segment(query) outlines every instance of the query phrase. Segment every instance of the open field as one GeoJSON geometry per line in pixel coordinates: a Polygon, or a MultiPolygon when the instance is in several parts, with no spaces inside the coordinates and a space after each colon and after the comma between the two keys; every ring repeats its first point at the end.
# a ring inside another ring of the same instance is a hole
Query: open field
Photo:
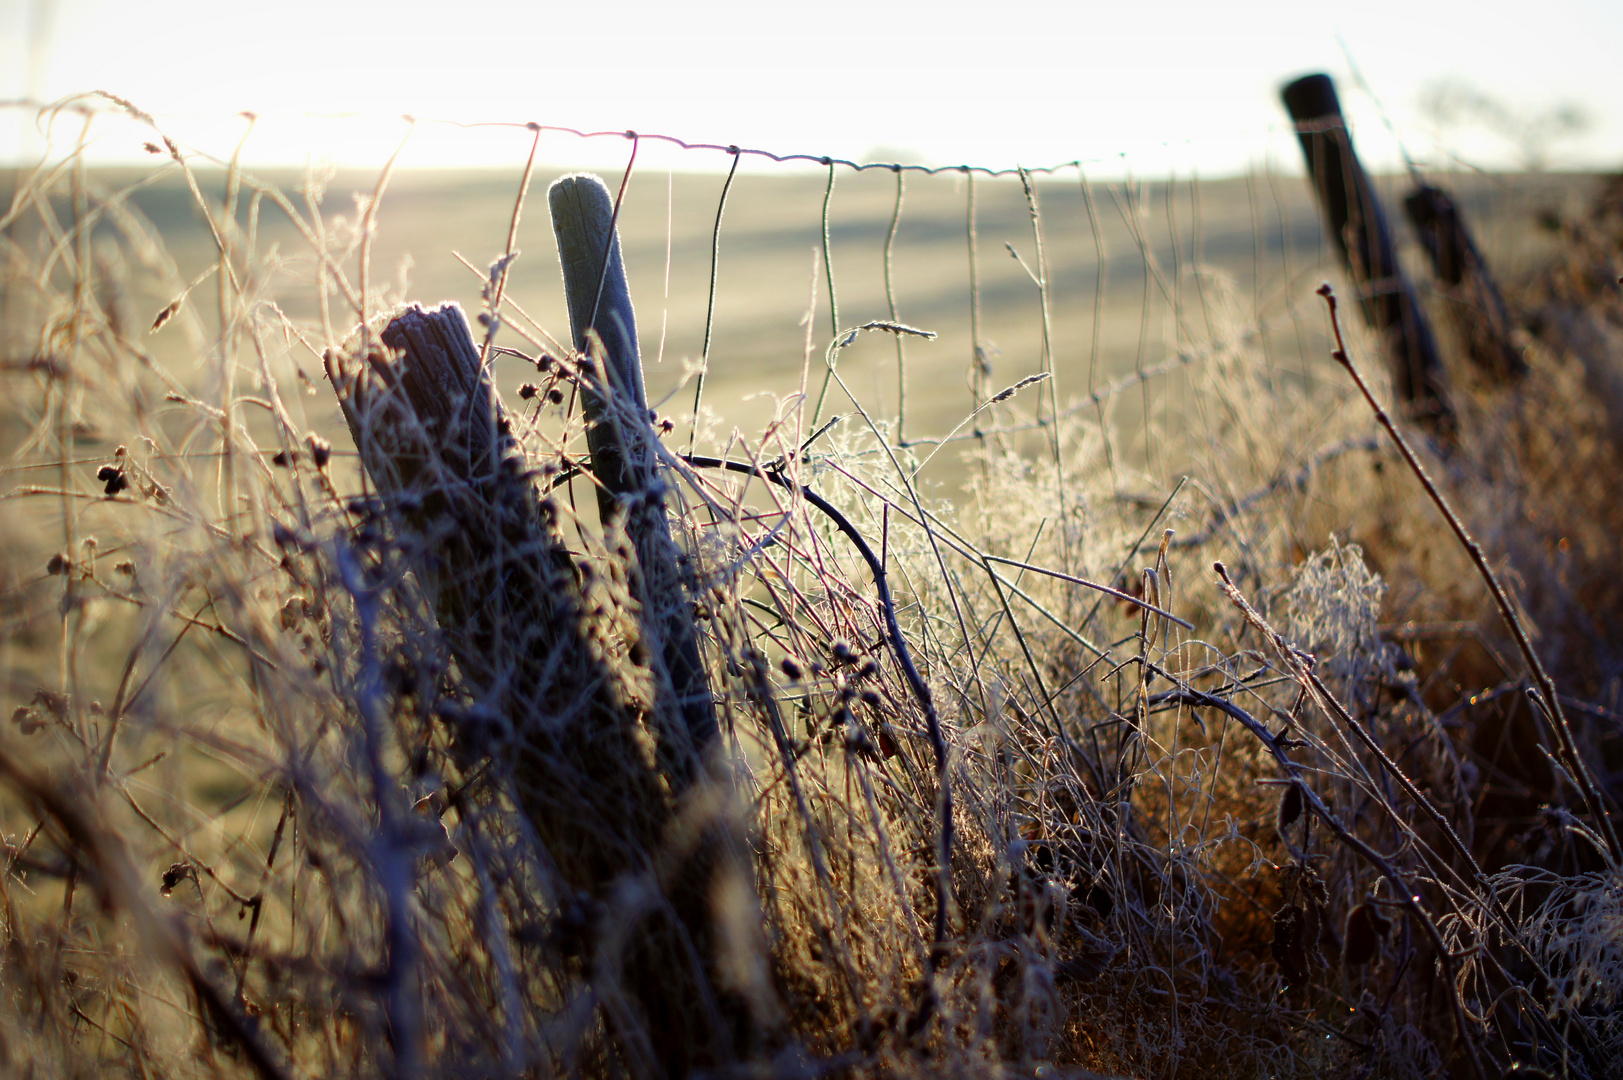
{"type": "MultiPolygon", "coordinates": [[[[1623,967],[1618,797],[1623,791],[1623,511],[1614,484],[1623,443],[1623,209],[1605,177],[1447,176],[1506,292],[1530,374],[1513,383],[1472,367],[1443,295],[1411,257],[1445,350],[1458,430],[1398,424],[1472,543],[1462,542],[1331,352],[1321,280],[1350,295],[1300,177],[1138,184],[976,177],[942,176],[886,172],[738,176],[717,233],[718,175],[635,174],[618,217],[653,411],[671,423],[646,487],[617,488],[599,434],[644,423],[604,381],[609,358],[574,351],[541,171],[519,221],[494,344],[523,352],[434,381],[422,339],[353,337],[407,301],[488,313],[521,182],[513,173],[399,173],[373,202],[378,176],[231,176],[165,159],[147,171],[82,168],[5,179],[0,506],[0,666],[12,719],[0,736],[0,1073],[93,1076],[1385,1076],[1618,1075],[1623,967]],[[711,341],[697,457],[686,452],[708,323],[711,341]],[[890,319],[937,334],[932,341],[875,328],[834,350],[845,329],[890,319]]],[[[1389,399],[1382,347],[1342,305],[1349,360],[1389,399]]]]}
{"type": "MultiPolygon", "coordinates": [[[[1259,175],[1223,181],[1084,185],[1080,177],[1036,180],[1048,294],[1048,331],[1057,398],[1066,405],[1139,372],[1241,340],[1284,378],[1326,379],[1326,326],[1310,290],[1340,273],[1303,180],[1259,175]]],[[[972,294],[967,184],[963,174],[905,175],[903,212],[891,241],[898,178],[885,170],[838,176],[828,226],[841,328],[891,316],[885,276],[887,245],[898,320],[938,333],[933,343],[907,343],[907,415],[912,439],[944,435],[972,408],[971,317],[976,319],[991,393],[1044,369],[1042,296],[1035,283],[1037,247],[1026,195],[1017,177],[976,178],[975,290],[972,294]]],[[[720,416],[716,436],[760,430],[772,411],[762,396],[795,393],[809,350],[814,384],[830,334],[828,287],[821,256],[825,177],[742,175],[732,187],[717,241],[716,292],[706,403],[720,416]]],[[[675,416],[692,413],[691,377],[703,352],[721,176],[659,173],[634,175],[622,206],[621,231],[644,347],[650,397],[675,416]]],[[[431,304],[452,299],[477,312],[483,271],[505,250],[519,178],[506,172],[407,172],[392,178],[378,207],[370,272],[385,297],[431,304]]],[[[1454,188],[1498,265],[1528,265],[1551,248],[1534,217],[1578,199],[1590,180],[1566,176],[1459,177],[1454,188]]],[[[122,191],[162,238],[182,284],[211,266],[217,250],[183,177],[161,168],[96,175],[94,184],[122,191]]],[[[553,176],[541,172],[519,234],[507,294],[553,342],[568,337],[554,244],[540,197],[553,176]]],[[[277,207],[267,202],[258,215],[258,247],[271,256],[259,287],[293,320],[314,320],[319,309],[308,246],[277,207]]],[[[849,349],[841,364],[876,416],[894,420],[898,402],[896,346],[874,338],[849,349]]],[[[356,200],[372,196],[378,176],[338,175],[320,181],[326,226],[339,236],[356,223],[356,200]]],[[[131,319],[155,314],[174,298],[177,284],[138,274],[127,284],[131,319]]],[[[1117,393],[1110,404],[1128,412],[1120,431],[1144,454],[1143,393],[1117,393]]],[[[181,362],[197,341],[173,328],[147,343],[166,362],[181,362]]],[[[224,199],[223,174],[199,172],[205,199],[224,199]]],[[[310,178],[274,173],[265,180],[295,194],[310,178]]],[[[293,350],[290,359],[319,380],[319,358],[293,350]]],[[[500,379],[508,393],[522,379],[521,365],[509,364],[500,379]]],[[[1166,407],[1182,407],[1163,387],[1156,396],[1166,407]]],[[[322,429],[337,421],[337,411],[327,406],[322,429]]]]}

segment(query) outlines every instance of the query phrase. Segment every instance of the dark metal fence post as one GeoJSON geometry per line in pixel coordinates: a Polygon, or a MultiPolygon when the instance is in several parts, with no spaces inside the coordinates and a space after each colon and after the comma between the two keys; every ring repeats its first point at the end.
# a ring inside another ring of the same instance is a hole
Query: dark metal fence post
{"type": "Polygon", "coordinates": [[[1354,150],[1331,78],[1314,73],[1286,85],[1281,94],[1296,127],[1308,168],[1330,234],[1357,291],[1365,320],[1386,338],[1395,391],[1410,416],[1442,434],[1453,428],[1453,413],[1448,399],[1446,376],[1434,339],[1413,289],[1402,272],[1382,208],[1354,150]]]}
{"type": "Polygon", "coordinates": [[[548,195],[564,280],[575,349],[593,360],[593,370],[583,382],[583,403],[600,510],[606,528],[619,520],[635,552],[638,600],[643,604],[641,623],[653,661],[661,702],[656,705],[662,759],[678,788],[696,777],[703,757],[719,736],[719,727],[679,566],[679,556],[664,509],[664,487],[657,470],[656,437],[647,405],[634,316],[614,218],[614,202],[605,184],[596,176],[575,173],[555,181],[548,195]]]}

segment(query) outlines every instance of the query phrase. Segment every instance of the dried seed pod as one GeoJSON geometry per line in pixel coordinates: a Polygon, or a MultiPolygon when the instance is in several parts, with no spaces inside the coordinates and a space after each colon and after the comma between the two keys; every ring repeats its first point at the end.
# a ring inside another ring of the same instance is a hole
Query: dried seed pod
{"type": "Polygon", "coordinates": [[[129,485],[127,477],[121,467],[110,465],[104,465],[97,470],[96,478],[104,484],[104,492],[106,496],[112,497],[127,489],[129,485]]]}
{"type": "Polygon", "coordinates": [[[848,753],[853,753],[871,761],[879,761],[879,753],[867,731],[860,725],[853,722],[846,726],[844,736],[844,747],[848,753]]]}
{"type": "Polygon", "coordinates": [[[330,459],[332,451],[331,444],[315,433],[311,433],[306,437],[309,442],[314,463],[318,469],[325,469],[330,459]]]}
{"type": "MultiPolygon", "coordinates": [[[[156,316],[150,328],[149,333],[155,333],[168,323],[180,309],[183,298],[177,298],[164,307],[156,316]]],[[[158,152],[151,143],[146,144],[154,152],[158,152]]]]}
{"type": "Polygon", "coordinates": [[[160,893],[164,896],[170,896],[178,885],[185,880],[197,881],[197,873],[195,867],[185,862],[176,862],[164,871],[161,880],[160,893]]]}
{"type": "Polygon", "coordinates": [[[304,615],[304,607],[300,597],[293,597],[285,602],[279,613],[279,622],[282,630],[292,630],[302,622],[304,615]]]}
{"type": "Polygon", "coordinates": [[[1302,816],[1304,804],[1303,795],[1300,786],[1293,782],[1285,789],[1279,804],[1277,829],[1282,833],[1302,816]]]}
{"type": "Polygon", "coordinates": [[[34,734],[45,726],[36,710],[28,706],[18,706],[14,711],[11,718],[12,723],[16,725],[20,734],[25,736],[34,734]]]}
{"type": "Polygon", "coordinates": [[[799,681],[803,676],[803,670],[797,661],[792,657],[784,656],[780,663],[780,667],[786,677],[793,681],[799,681]]]}
{"type": "Polygon", "coordinates": [[[1351,966],[1366,964],[1376,956],[1380,944],[1390,930],[1390,921],[1373,903],[1365,902],[1353,907],[1347,918],[1343,959],[1346,965],[1351,966]]]}

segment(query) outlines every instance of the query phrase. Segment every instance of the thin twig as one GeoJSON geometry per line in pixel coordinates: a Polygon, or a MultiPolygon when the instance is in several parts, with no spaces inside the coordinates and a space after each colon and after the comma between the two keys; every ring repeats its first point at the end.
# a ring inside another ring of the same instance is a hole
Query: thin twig
{"type": "Polygon", "coordinates": [[[694,453],[704,381],[708,371],[714,321],[719,264],[719,249],[721,225],[729,193],[741,159],[738,148],[730,147],[732,162],[721,192],[712,229],[711,262],[705,328],[699,368],[696,376],[692,426],[688,452],[694,453]]]}
{"type": "Polygon", "coordinates": [[[899,624],[884,565],[854,524],[828,500],[778,470],[704,455],[683,455],[681,459],[694,468],[720,469],[756,476],[801,496],[831,520],[852,543],[869,568],[878,593],[892,650],[914,697],[925,713],[926,734],[936,757],[939,777],[940,823],[939,879],[930,966],[932,970],[946,942],[950,904],[950,854],[953,844],[952,798],[947,770],[948,750],[930,688],[919,673],[899,624]]]}
{"type": "MultiPolygon", "coordinates": [[[[1421,903],[1418,891],[1393,864],[1349,829],[1334,815],[1304,778],[1302,767],[1288,757],[1288,750],[1295,744],[1284,731],[1274,734],[1244,710],[1230,702],[1181,686],[1177,698],[1181,703],[1218,708],[1251,731],[1279,763],[1308,807],[1330,830],[1338,840],[1382,874],[1396,890],[1401,903],[1417,921],[1434,948],[1449,994],[1457,1035],[1465,1049],[1474,1075],[1484,1079],[1487,1075],[1461,995],[1456,956],[1449,949],[1438,927],[1421,903]]],[[[1232,582],[1223,563],[1213,563],[1224,593],[1250,624],[1272,641],[1291,665],[1307,670],[1307,658],[1274,631],[1232,582]]]]}
{"type": "Polygon", "coordinates": [[[1316,291],[1326,302],[1336,343],[1331,357],[1346,370],[1437,509],[1441,513],[1483,579],[1534,678],[1563,762],[1580,790],[1589,813],[1605,838],[1613,867],[1623,864],[1623,851],[1589,767],[1582,758],[1564,714],[1557,688],[1540,660],[1511,599],[1491,567],[1480,545],[1475,541],[1429,475],[1404,436],[1378,402],[1347,351],[1339,321],[1337,297],[1328,282],[1316,291]]]}

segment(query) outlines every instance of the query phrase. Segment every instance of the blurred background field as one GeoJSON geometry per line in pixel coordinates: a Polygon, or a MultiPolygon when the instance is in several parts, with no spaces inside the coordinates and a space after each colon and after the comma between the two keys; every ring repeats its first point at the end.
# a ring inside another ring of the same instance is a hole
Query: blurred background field
{"type": "MultiPolygon", "coordinates": [[[[1043,296],[1035,277],[1046,275],[1054,388],[1065,408],[1104,394],[1131,457],[1145,457],[1144,394],[1123,389],[1139,374],[1168,375],[1224,347],[1255,347],[1270,373],[1308,383],[1328,378],[1326,328],[1311,289],[1340,273],[1307,187],[1298,176],[1262,173],[1219,181],[1094,182],[1072,167],[1063,178],[1034,175],[1044,267],[1022,183],[1017,176],[975,177],[973,292],[967,175],[903,173],[902,211],[891,238],[899,177],[884,167],[855,173],[839,168],[827,218],[841,328],[892,317],[938,334],[936,341],[906,344],[908,438],[942,438],[971,412],[978,363],[984,396],[1045,369],[1043,296]],[[980,352],[970,346],[971,318],[979,322],[980,352]],[[887,248],[896,311],[886,293],[887,248]]],[[[705,336],[713,240],[717,248],[715,305],[705,404],[715,412],[714,438],[760,429],[774,408],[760,396],[798,393],[807,360],[815,392],[831,315],[821,233],[827,177],[802,166],[744,172],[733,182],[718,231],[717,211],[725,174],[638,171],[627,186],[619,223],[645,352],[650,398],[686,424],[705,336]]],[[[452,299],[477,312],[486,271],[505,250],[519,178],[516,170],[404,171],[391,177],[376,211],[370,270],[384,297],[430,304],[452,299]]],[[[184,176],[157,162],[151,169],[90,170],[86,180],[99,191],[122,193],[166,247],[165,274],[131,272],[118,285],[129,320],[151,319],[217,259],[217,248],[184,176]]],[[[1455,175],[1447,178],[1493,265],[1510,270],[1547,259],[1558,240],[1542,222],[1581,202],[1599,181],[1585,174],[1455,175]]],[[[319,314],[311,254],[285,214],[267,201],[257,215],[257,249],[269,258],[254,284],[291,319],[310,322],[319,314]]],[[[543,211],[532,205],[519,233],[507,293],[553,342],[568,338],[554,243],[543,211]]],[[[289,193],[316,191],[328,230],[345,237],[378,185],[378,173],[272,171],[258,179],[289,193]]],[[[841,368],[878,416],[894,421],[898,404],[897,349],[891,340],[866,339],[844,354],[841,368]]],[[[142,341],[155,357],[175,362],[195,348],[184,311],[176,324],[142,341]]],[[[225,201],[225,173],[204,166],[195,173],[203,197],[216,207],[225,201]]],[[[1182,379],[1171,377],[1152,395],[1162,408],[1178,411],[1182,379]]],[[[318,380],[319,358],[296,348],[285,359],[318,380]]],[[[509,394],[521,380],[521,364],[505,361],[502,384],[509,394]]],[[[318,394],[323,429],[338,419],[334,406],[318,394]]],[[[540,192],[562,170],[541,169],[532,184],[540,192]]],[[[726,155],[689,152],[714,168],[726,155]]],[[[1389,197],[1403,184],[1400,176],[1382,184],[1389,197]]],[[[10,355],[27,353],[27,341],[12,340],[10,355]]],[[[27,305],[13,288],[7,303],[27,305]]]]}

